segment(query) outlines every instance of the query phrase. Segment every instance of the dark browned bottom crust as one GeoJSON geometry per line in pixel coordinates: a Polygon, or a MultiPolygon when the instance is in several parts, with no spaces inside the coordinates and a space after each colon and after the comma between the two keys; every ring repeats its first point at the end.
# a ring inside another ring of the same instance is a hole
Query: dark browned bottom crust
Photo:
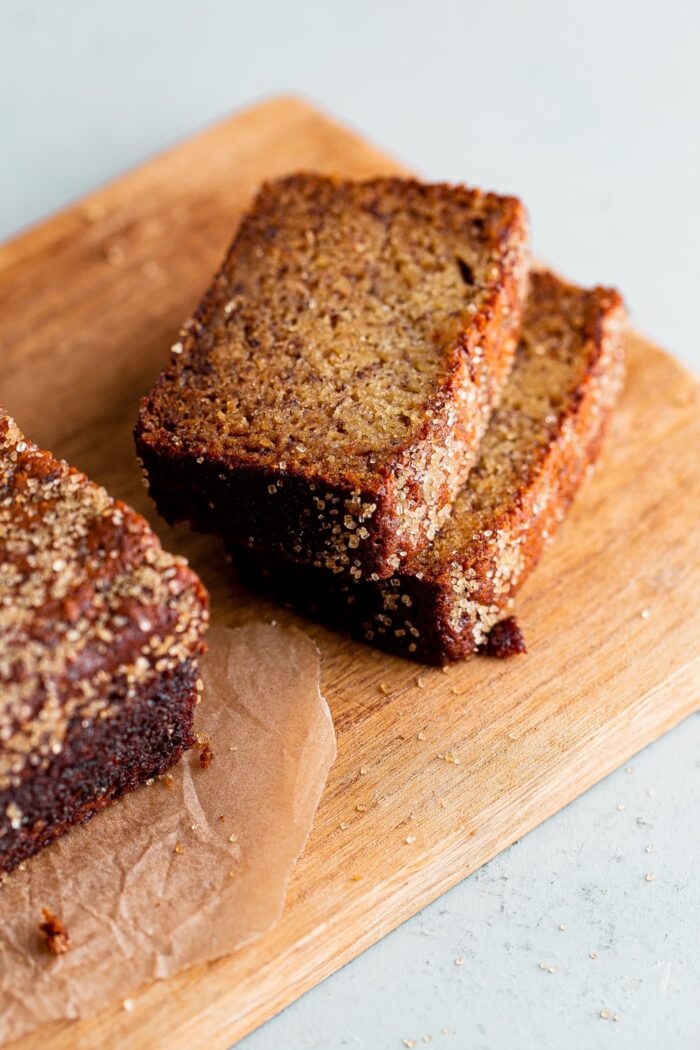
{"type": "MultiPolygon", "coordinates": [[[[212,458],[176,456],[168,449],[155,449],[142,440],[137,427],[136,436],[137,451],[148,479],[149,494],[161,516],[172,526],[186,520],[194,530],[219,536],[226,541],[241,544],[302,562],[324,557],[323,550],[334,526],[348,511],[349,492],[329,483],[312,489],[306,479],[289,475],[281,481],[279,474],[241,466],[232,468],[212,458]],[[327,516],[328,521],[320,521],[315,502],[323,497],[323,503],[338,505],[327,516]],[[275,504],[271,506],[270,493],[275,489],[275,504]]],[[[361,492],[358,498],[361,503],[376,502],[377,510],[372,520],[372,530],[364,545],[366,561],[373,571],[378,568],[386,575],[391,571],[386,565],[386,552],[392,553],[398,545],[389,500],[372,493],[361,492]]]]}
{"type": "Polygon", "coordinates": [[[14,804],[25,816],[18,830],[10,829],[0,837],[0,873],[9,871],[77,824],[84,823],[113,800],[167,770],[195,742],[192,728],[196,694],[197,667],[194,661],[187,660],[174,670],[160,675],[148,691],[110,718],[93,720],[84,728],[78,718],[70,725],[62,752],[54,758],[46,769],[38,771],[28,768],[22,785],[0,793],[0,812],[6,812],[8,805],[14,804]]]}
{"type": "MultiPolygon", "coordinates": [[[[408,575],[395,576],[389,580],[356,582],[344,574],[288,562],[284,559],[231,547],[231,553],[243,582],[253,590],[262,591],[279,603],[329,627],[389,652],[430,665],[441,666],[464,659],[477,652],[499,657],[527,651],[518,626],[519,642],[510,630],[510,643],[505,639],[506,629],[501,628],[501,647],[498,634],[489,652],[488,640],[481,646],[475,642],[473,622],[465,615],[458,627],[453,624],[451,594],[438,581],[408,575]],[[410,600],[412,631],[395,626],[387,611],[386,593],[392,589],[410,600]]],[[[556,510],[564,515],[582,482],[586,467],[598,457],[605,429],[605,419],[601,417],[598,431],[588,444],[578,468],[560,479],[558,499],[539,519],[530,521],[524,545],[524,568],[510,592],[502,597],[504,614],[508,601],[538,563],[546,545],[545,535],[551,540],[557,527],[556,510]]]]}
{"type": "Polygon", "coordinates": [[[395,577],[381,585],[368,582],[356,583],[341,573],[335,574],[325,569],[299,565],[277,558],[239,549],[231,549],[235,565],[244,583],[253,590],[264,593],[278,603],[322,624],[389,652],[428,664],[439,666],[464,657],[475,651],[470,624],[467,620],[457,643],[446,626],[449,614],[446,595],[436,583],[411,577],[395,577]],[[410,595],[412,620],[417,634],[412,635],[401,628],[398,633],[386,626],[384,589],[395,581],[402,594],[410,595]]]}

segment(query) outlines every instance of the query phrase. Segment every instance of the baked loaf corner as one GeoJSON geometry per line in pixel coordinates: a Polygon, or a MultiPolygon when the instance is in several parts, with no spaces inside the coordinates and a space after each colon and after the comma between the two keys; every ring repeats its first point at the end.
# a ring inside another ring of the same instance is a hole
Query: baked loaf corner
{"type": "Polygon", "coordinates": [[[223,265],[173,350],[171,361],[142,405],[135,440],[157,508],[169,521],[188,520],[195,528],[303,563],[341,570],[356,578],[385,578],[434,538],[473,462],[488,419],[509,374],[521,325],[529,261],[527,216],[519,200],[455,186],[423,184],[412,179],[378,178],[358,183],[311,174],[299,174],[264,185],[241,226],[223,265]]]}
{"type": "Polygon", "coordinates": [[[193,741],[192,726],[198,679],[197,663],[208,618],[208,595],[185,561],[165,552],[144,518],[80,473],[27,440],[12,419],[0,408],[0,828],[0,872],[8,871],[78,822],[83,822],[114,798],[167,769],[193,741]]]}

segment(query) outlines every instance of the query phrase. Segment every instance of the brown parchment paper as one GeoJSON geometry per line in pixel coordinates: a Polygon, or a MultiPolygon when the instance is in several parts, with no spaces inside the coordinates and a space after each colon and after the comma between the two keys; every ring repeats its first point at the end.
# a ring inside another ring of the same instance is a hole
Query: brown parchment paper
{"type": "Polygon", "coordinates": [[[27,862],[24,870],[13,871],[0,889],[0,1042],[10,1040],[52,1019],[84,1017],[126,997],[151,979],[168,977],[194,964],[231,953],[273,926],[281,914],[290,870],[303,849],[335,752],[335,734],[327,705],[319,690],[320,657],[312,641],[296,630],[255,623],[239,629],[211,628],[208,653],[202,662],[203,696],[195,717],[195,730],[210,739],[214,759],[206,770],[200,766],[200,748],[193,749],[166,778],[131,793],[27,862]],[[37,932],[43,906],[58,914],[69,934],[72,948],[63,956],[51,956],[37,932]]]}

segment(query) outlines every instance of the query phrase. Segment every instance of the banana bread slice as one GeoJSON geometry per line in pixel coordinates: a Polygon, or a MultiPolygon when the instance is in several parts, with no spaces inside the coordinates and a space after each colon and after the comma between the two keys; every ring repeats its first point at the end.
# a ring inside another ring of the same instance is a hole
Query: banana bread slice
{"type": "Polygon", "coordinates": [[[221,269],[173,350],[172,361],[141,408],[135,439],[157,507],[168,521],[189,520],[194,527],[302,562],[346,570],[354,576],[389,576],[409,553],[424,547],[434,536],[472,464],[489,417],[509,373],[521,326],[528,262],[527,216],[519,200],[457,187],[386,177],[357,183],[304,173],[264,185],[243,223],[221,269]]]}
{"type": "Polygon", "coordinates": [[[198,679],[197,662],[208,617],[208,599],[202,584],[183,559],[167,554],[143,518],[76,470],[29,442],[0,408],[0,873],[11,869],[73,825],[86,820],[115,797],[168,768],[193,741],[192,724],[198,679]]]}
{"type": "Polygon", "coordinates": [[[597,457],[607,419],[623,380],[623,304],[618,292],[600,287],[588,292],[563,282],[547,272],[532,275],[522,338],[513,372],[482,443],[479,459],[455,504],[453,513],[429,549],[407,560],[400,573],[387,580],[354,582],[343,575],[242,552],[237,560],[246,580],[271,590],[281,600],[386,649],[432,664],[463,658],[484,645],[490,628],[501,618],[512,597],[537,562],[546,542],[551,539],[588,469],[597,457]]]}

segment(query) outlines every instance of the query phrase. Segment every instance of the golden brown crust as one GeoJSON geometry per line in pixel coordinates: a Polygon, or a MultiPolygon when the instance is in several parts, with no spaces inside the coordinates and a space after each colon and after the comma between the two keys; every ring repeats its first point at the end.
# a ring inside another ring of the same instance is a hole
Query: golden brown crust
{"type": "Polygon", "coordinates": [[[483,441],[479,460],[455,503],[453,513],[429,549],[406,560],[400,572],[389,580],[356,584],[328,571],[308,570],[271,558],[238,558],[245,574],[252,581],[264,576],[278,597],[382,647],[434,664],[459,659],[481,647],[556,530],[589,467],[597,459],[606,423],[623,380],[623,303],[617,291],[599,288],[587,293],[546,273],[533,274],[522,341],[513,373],[483,441]]]}
{"type": "Polygon", "coordinates": [[[195,527],[302,562],[343,569],[355,577],[384,577],[434,536],[469,469],[490,414],[510,370],[522,316],[528,257],[526,215],[519,201],[457,187],[386,178],[354,183],[300,174],[265,186],[245,220],[223,265],[192,320],[185,327],[170,364],[143,405],[135,437],[156,504],[168,520],[188,519],[195,527]]]}

